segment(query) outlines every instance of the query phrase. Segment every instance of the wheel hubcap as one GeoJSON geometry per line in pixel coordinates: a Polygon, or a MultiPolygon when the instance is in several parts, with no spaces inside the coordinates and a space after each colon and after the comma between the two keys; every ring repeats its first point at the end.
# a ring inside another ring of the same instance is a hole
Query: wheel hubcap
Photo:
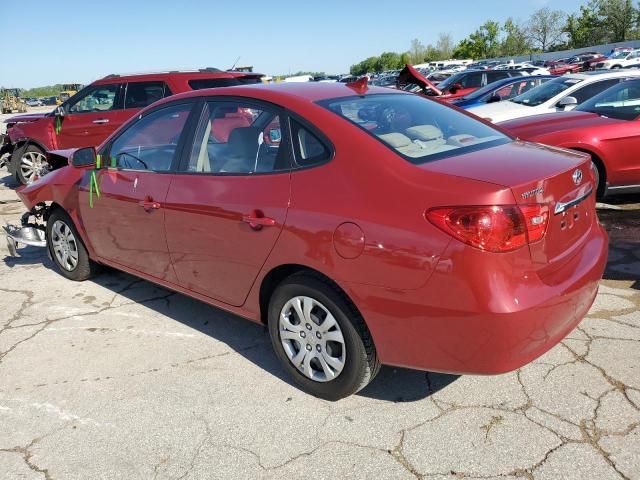
{"type": "Polygon", "coordinates": [[[23,177],[28,183],[30,183],[49,172],[49,165],[44,154],[40,152],[31,152],[26,152],[21,159],[20,169],[23,177]]]}
{"type": "Polygon", "coordinates": [[[53,225],[51,232],[51,245],[57,261],[61,267],[68,271],[73,271],[76,267],[78,263],[78,249],[77,242],[74,235],[68,225],[64,222],[58,219],[53,225]]]}
{"type": "Polygon", "coordinates": [[[297,296],[288,301],[282,309],[279,319],[279,331],[281,343],[288,358],[293,365],[307,377],[315,381],[324,382],[334,380],[342,371],[345,365],[346,357],[346,348],[344,338],[338,323],[326,307],[316,300],[305,296],[297,296]]]}

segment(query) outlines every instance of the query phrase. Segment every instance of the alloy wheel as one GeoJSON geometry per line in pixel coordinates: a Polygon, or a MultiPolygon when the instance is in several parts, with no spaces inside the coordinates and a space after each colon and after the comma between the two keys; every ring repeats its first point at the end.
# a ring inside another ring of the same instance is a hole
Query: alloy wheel
{"type": "Polygon", "coordinates": [[[338,377],[345,367],[346,355],[345,341],[339,324],[329,310],[320,302],[310,297],[304,296],[297,296],[292,298],[283,306],[279,318],[279,335],[284,350],[290,362],[302,373],[307,377],[318,382],[328,382],[338,377]]]}
{"type": "Polygon", "coordinates": [[[22,157],[20,164],[20,170],[23,178],[29,183],[30,183],[49,172],[49,166],[44,153],[33,151],[27,151],[22,157]]]}
{"type": "Polygon", "coordinates": [[[57,261],[61,267],[68,271],[72,271],[78,266],[78,244],[72,231],[66,223],[60,220],[56,220],[52,227],[51,234],[51,241],[52,249],[57,261]]]}

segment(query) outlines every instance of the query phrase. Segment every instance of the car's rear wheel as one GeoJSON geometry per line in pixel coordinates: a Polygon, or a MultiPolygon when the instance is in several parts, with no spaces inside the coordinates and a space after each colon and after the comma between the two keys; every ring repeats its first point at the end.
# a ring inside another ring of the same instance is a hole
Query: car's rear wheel
{"type": "Polygon", "coordinates": [[[277,356],[287,372],[302,389],[315,396],[329,400],[338,400],[354,393],[365,387],[376,375],[380,366],[371,336],[360,314],[344,293],[324,278],[307,273],[300,273],[285,279],[275,290],[270,301],[268,318],[271,341],[277,356]]]}
{"type": "Polygon", "coordinates": [[[98,265],[90,259],[87,251],[71,219],[65,212],[60,209],[56,209],[50,215],[47,222],[47,245],[53,259],[62,275],[69,279],[76,281],[82,281],[87,279],[94,275],[98,269],[98,265]]]}
{"type": "Polygon", "coordinates": [[[40,148],[34,145],[30,145],[25,149],[24,149],[18,163],[16,170],[16,179],[23,185],[30,183],[49,172],[49,166],[46,155],[40,148]]]}

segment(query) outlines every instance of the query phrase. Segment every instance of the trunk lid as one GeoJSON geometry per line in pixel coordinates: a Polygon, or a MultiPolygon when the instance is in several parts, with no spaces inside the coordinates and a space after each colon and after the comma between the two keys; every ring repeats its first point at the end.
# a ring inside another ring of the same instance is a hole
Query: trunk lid
{"type": "Polygon", "coordinates": [[[589,155],[533,143],[516,141],[509,144],[424,164],[421,168],[441,173],[474,179],[510,188],[517,204],[544,204],[550,210],[547,231],[543,239],[530,245],[531,256],[534,263],[546,264],[566,258],[579,249],[586,235],[596,220],[594,182],[589,155]]]}
{"type": "Polygon", "coordinates": [[[586,128],[604,126],[619,123],[620,120],[604,117],[590,112],[573,111],[567,112],[550,113],[512,120],[499,123],[500,127],[504,128],[513,134],[524,140],[535,139],[535,137],[564,130],[573,130],[579,128],[586,128]]]}

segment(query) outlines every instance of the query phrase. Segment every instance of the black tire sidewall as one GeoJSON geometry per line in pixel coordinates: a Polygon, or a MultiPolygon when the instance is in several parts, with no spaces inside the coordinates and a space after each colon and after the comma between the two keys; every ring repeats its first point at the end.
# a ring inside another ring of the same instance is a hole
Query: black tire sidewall
{"type": "Polygon", "coordinates": [[[92,262],[89,257],[88,253],[76,228],[73,222],[67,213],[60,209],[57,209],[52,212],[47,221],[46,234],[47,232],[47,247],[54,262],[59,272],[65,277],[71,280],[78,281],[83,281],[90,277],[93,273],[92,262]],[[64,222],[71,230],[76,240],[78,252],[78,263],[73,271],[69,271],[61,266],[53,250],[51,240],[52,236],[51,233],[53,225],[58,220],[64,222]]]}
{"type": "Polygon", "coordinates": [[[275,290],[269,305],[269,331],[273,347],[276,355],[285,369],[293,379],[302,389],[315,396],[329,400],[335,401],[355,393],[361,387],[368,368],[366,351],[361,338],[348,315],[352,310],[346,301],[338,294],[322,282],[312,277],[293,276],[291,280],[286,280],[275,290]],[[286,302],[297,296],[307,296],[313,298],[323,304],[331,313],[339,324],[345,341],[346,355],[345,367],[335,380],[325,382],[318,382],[311,380],[292,365],[281,344],[279,333],[279,315],[286,302]]]}

